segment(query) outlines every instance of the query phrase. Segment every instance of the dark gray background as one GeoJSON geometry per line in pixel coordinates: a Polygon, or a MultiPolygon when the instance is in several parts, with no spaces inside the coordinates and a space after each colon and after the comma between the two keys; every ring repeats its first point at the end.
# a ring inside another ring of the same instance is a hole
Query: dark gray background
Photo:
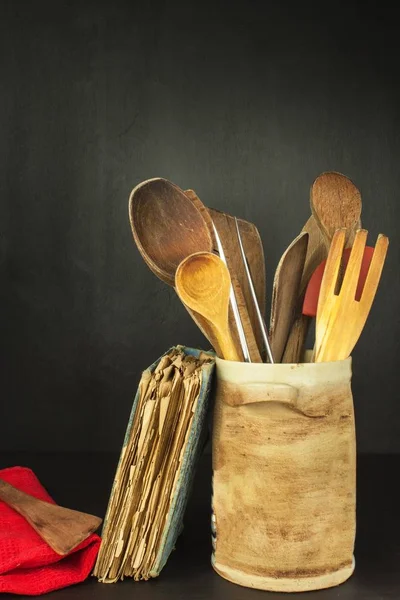
{"type": "Polygon", "coordinates": [[[339,170],[353,179],[363,196],[363,224],[369,231],[371,245],[380,231],[390,236],[391,244],[379,292],[366,328],[354,353],[354,388],[359,452],[400,452],[399,358],[399,313],[398,238],[400,173],[398,33],[395,19],[384,3],[354,3],[226,2],[42,1],[0,0],[1,87],[0,106],[0,284],[1,359],[0,450],[119,451],[140,372],[174,343],[208,346],[172,291],[148,270],[133,243],[128,218],[128,194],[138,182],[157,175],[168,178],[184,188],[193,187],[206,204],[254,221],[264,242],[270,296],[274,269],[282,252],[301,229],[309,214],[309,187],[323,170],[339,170]]]}

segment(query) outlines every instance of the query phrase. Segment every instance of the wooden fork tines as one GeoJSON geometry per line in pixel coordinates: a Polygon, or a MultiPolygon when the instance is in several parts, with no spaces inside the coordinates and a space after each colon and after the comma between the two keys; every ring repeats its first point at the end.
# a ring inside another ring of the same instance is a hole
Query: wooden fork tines
{"type": "Polygon", "coordinates": [[[346,229],[338,229],[333,237],[328,256],[320,289],[316,320],[316,343],[315,362],[341,360],[347,358],[351,353],[361,334],[371,308],[379,283],[388,248],[389,240],[385,235],[379,234],[361,298],[357,302],[355,295],[368,233],[365,229],[359,229],[356,233],[349,260],[344,276],[340,291],[336,292],[346,236],[346,229]]]}

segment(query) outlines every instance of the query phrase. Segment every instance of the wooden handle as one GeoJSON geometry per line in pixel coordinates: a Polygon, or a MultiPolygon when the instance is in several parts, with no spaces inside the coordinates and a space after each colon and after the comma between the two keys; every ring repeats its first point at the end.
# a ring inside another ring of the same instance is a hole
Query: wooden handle
{"type": "Polygon", "coordinates": [[[222,354],[222,358],[226,360],[235,361],[241,361],[241,357],[236,349],[234,340],[228,328],[224,329],[218,329],[214,329],[218,345],[222,354]]]}
{"type": "Polygon", "coordinates": [[[301,361],[305,348],[305,344],[311,321],[310,317],[300,314],[299,313],[293,324],[289,334],[282,360],[283,363],[297,363],[301,361]]]}
{"type": "MultiPolygon", "coordinates": [[[[251,322],[245,298],[242,289],[238,280],[234,275],[231,275],[231,279],[234,292],[244,333],[250,357],[251,362],[258,363],[263,362],[261,356],[257,343],[256,337],[251,322]]],[[[232,307],[230,307],[230,314],[229,323],[232,334],[234,340],[234,344],[241,361],[244,360],[241,348],[238,331],[234,320],[232,307]]]]}
{"type": "Polygon", "coordinates": [[[20,514],[26,518],[27,514],[25,510],[25,506],[29,505],[36,499],[16,488],[10,484],[0,479],[0,499],[10,506],[20,514]]]}

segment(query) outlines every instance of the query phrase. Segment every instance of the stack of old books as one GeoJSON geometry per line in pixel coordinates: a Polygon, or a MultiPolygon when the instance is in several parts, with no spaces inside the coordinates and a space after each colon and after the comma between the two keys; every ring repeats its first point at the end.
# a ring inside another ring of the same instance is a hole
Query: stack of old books
{"type": "Polygon", "coordinates": [[[198,458],[204,443],[207,430],[206,421],[214,363],[213,354],[176,345],[143,372],[134,401],[110,496],[102,534],[102,542],[93,574],[102,582],[115,582],[126,577],[132,577],[136,580],[155,578],[164,566],[182,528],[183,516],[198,458]]]}

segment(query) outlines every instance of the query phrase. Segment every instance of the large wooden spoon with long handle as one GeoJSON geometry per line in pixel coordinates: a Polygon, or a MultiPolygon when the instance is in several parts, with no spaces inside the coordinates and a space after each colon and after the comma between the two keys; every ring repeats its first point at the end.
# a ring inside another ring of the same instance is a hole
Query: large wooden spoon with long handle
{"type": "Polygon", "coordinates": [[[0,499],[24,517],[46,543],[59,555],[65,555],[69,553],[99,527],[102,522],[101,518],[74,510],[62,507],[36,498],[16,488],[0,478],[0,499]]]}
{"type": "Polygon", "coordinates": [[[183,260],[178,267],[175,278],[175,288],[179,297],[184,304],[197,314],[201,315],[202,319],[207,323],[218,343],[218,346],[223,358],[227,360],[238,361],[240,360],[230,331],[228,317],[231,281],[228,269],[222,260],[214,254],[207,252],[199,252],[191,255],[183,260]]]}

